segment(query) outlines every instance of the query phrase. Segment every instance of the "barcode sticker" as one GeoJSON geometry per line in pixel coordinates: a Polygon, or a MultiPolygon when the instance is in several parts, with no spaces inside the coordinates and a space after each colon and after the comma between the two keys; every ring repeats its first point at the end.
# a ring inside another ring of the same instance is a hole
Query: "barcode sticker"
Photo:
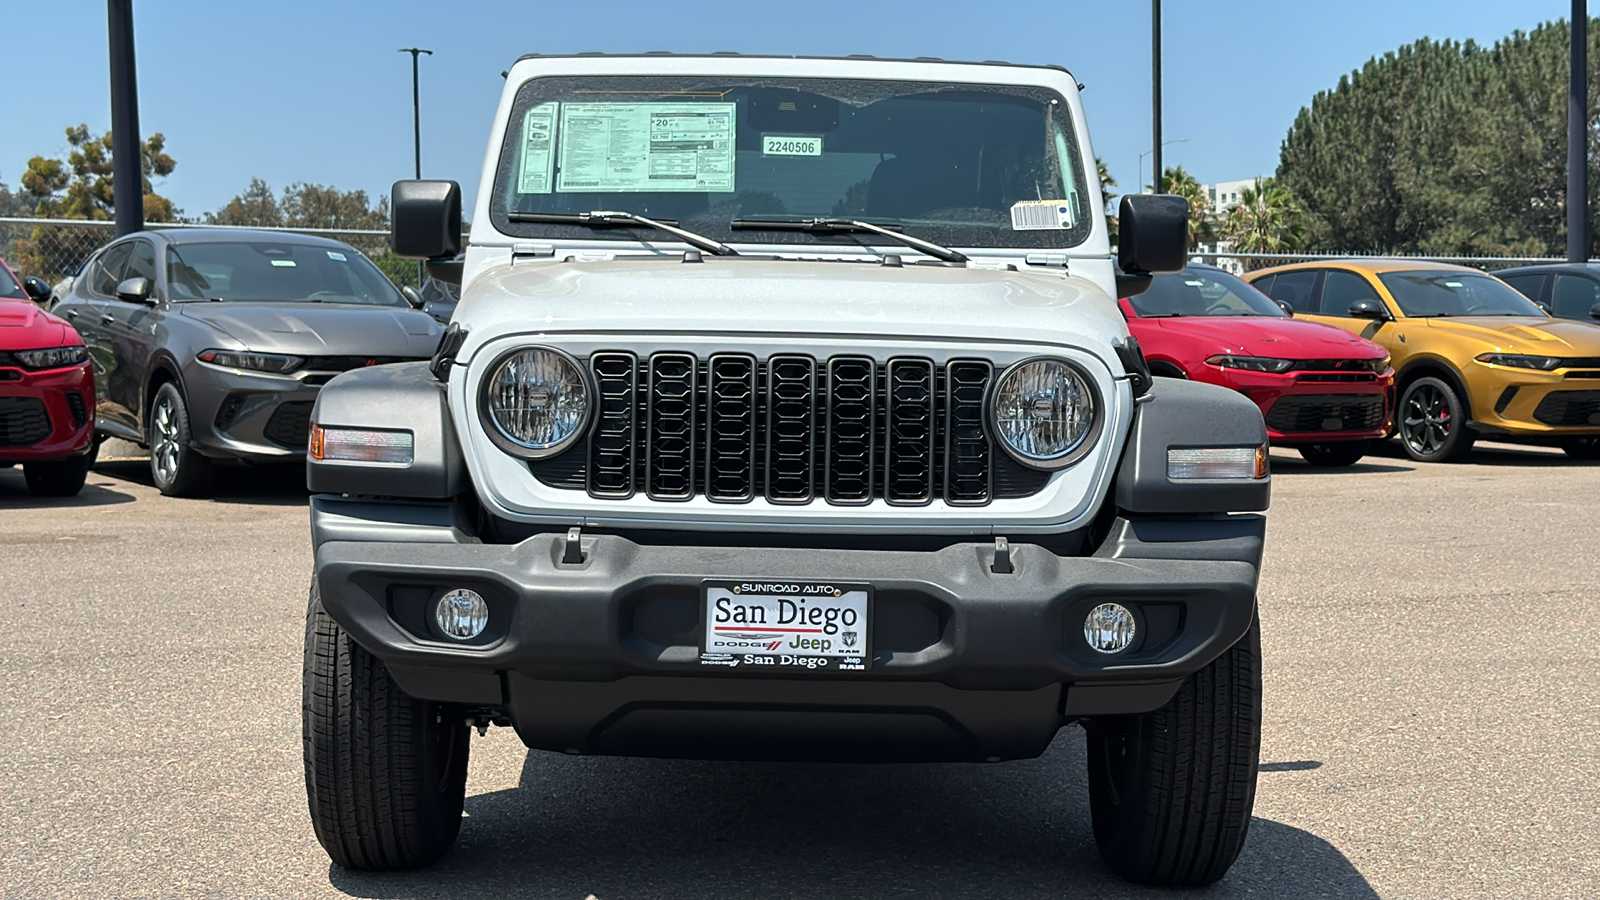
{"type": "Polygon", "coordinates": [[[1020,201],[1011,207],[1012,230],[1065,230],[1073,227],[1073,217],[1070,203],[1062,200],[1020,201]]]}

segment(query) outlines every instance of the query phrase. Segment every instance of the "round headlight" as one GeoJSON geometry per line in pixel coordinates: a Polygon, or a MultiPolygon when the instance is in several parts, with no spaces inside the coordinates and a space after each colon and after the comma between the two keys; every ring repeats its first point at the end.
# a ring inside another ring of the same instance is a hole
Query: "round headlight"
{"type": "Polygon", "coordinates": [[[1096,392],[1088,376],[1070,363],[1055,359],[1031,359],[1013,365],[996,382],[992,406],[994,430],[1002,445],[1020,462],[1038,468],[1059,468],[1075,462],[1088,451],[1099,425],[1096,392]]]}
{"type": "Polygon", "coordinates": [[[515,455],[527,458],[541,458],[560,452],[580,436],[588,420],[589,404],[585,379],[577,362],[562,352],[547,348],[527,348],[506,353],[492,366],[483,384],[482,407],[491,435],[502,448],[515,455]]]}

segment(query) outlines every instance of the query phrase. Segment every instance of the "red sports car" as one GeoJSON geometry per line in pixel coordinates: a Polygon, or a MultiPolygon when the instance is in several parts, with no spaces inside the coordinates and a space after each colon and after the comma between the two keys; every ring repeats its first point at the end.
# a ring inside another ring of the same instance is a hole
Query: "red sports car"
{"type": "Polygon", "coordinates": [[[1347,466],[1362,458],[1373,440],[1387,436],[1392,428],[1394,374],[1384,347],[1334,327],[1296,320],[1262,292],[1220,269],[1193,263],[1180,274],[1156,275],[1147,292],[1119,301],[1131,331],[1145,352],[1153,374],[1209,382],[1237,390],[1259,404],[1273,444],[1295,446],[1308,463],[1321,466],[1347,466]]]}
{"type": "Polygon", "coordinates": [[[93,462],[95,448],[93,414],[95,406],[94,384],[84,343],[69,323],[39,309],[9,269],[0,262],[0,468],[22,463],[28,490],[39,496],[72,496],[79,491],[93,462]]]}

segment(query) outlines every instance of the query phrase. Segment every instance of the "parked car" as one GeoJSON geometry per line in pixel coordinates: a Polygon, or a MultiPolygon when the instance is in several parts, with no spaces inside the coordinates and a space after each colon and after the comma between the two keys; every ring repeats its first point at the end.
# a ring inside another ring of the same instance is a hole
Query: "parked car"
{"type": "Polygon", "coordinates": [[[1296,318],[1335,325],[1379,343],[1392,354],[1398,394],[1396,430],[1410,456],[1422,462],[1462,459],[1480,435],[1501,439],[1554,443],[1576,458],[1600,458],[1600,327],[1552,317],[1503,281],[1477,270],[1455,265],[1398,260],[1346,261],[1295,264],[1251,273],[1246,280],[1293,308],[1296,318]]]}
{"type": "Polygon", "coordinates": [[[1600,264],[1553,264],[1521,267],[1494,272],[1495,276],[1507,283],[1555,317],[1585,322],[1600,322],[1600,264]]]}
{"type": "Polygon", "coordinates": [[[421,309],[441,323],[447,325],[450,321],[460,298],[459,285],[447,283],[434,278],[429,278],[424,281],[421,291],[408,286],[401,289],[413,307],[421,309]]]}
{"type": "Polygon", "coordinates": [[[1146,292],[1119,301],[1132,333],[1140,342],[1153,374],[1218,384],[1248,396],[1262,411],[1272,444],[1295,447],[1309,464],[1321,466],[1348,466],[1362,458],[1373,440],[1388,436],[1392,427],[1393,375],[1388,354],[1381,346],[1337,328],[1291,318],[1275,302],[1239,278],[1209,265],[1191,264],[1181,273],[1156,275],[1146,292]]]}
{"type": "Polygon", "coordinates": [[[98,431],[150,447],[153,482],[166,495],[199,495],[208,489],[214,460],[291,461],[305,458],[311,409],[320,387],[341,371],[384,363],[429,358],[438,344],[442,326],[423,312],[413,309],[376,267],[351,246],[327,239],[283,233],[214,229],[172,229],[141,232],[111,243],[91,259],[55,311],[79,327],[93,361],[99,399],[95,418],[98,431]]]}
{"type": "Polygon", "coordinates": [[[30,300],[42,305],[48,301],[50,294],[50,288],[43,280],[33,276],[19,277],[9,267],[4,260],[0,260],[0,300],[9,299],[19,299],[30,300]]]}
{"type": "Polygon", "coordinates": [[[40,309],[5,265],[0,262],[0,468],[22,464],[27,488],[37,496],[72,496],[81,490],[96,450],[91,412],[95,403],[94,383],[82,339],[67,322],[40,309]]]}
{"type": "MultiPolygon", "coordinates": [[[[405,870],[436,861],[458,837],[473,727],[511,726],[528,746],[557,753],[738,759],[998,762],[1039,756],[1067,724],[1086,727],[1088,804],[1096,843],[1111,869],[1134,881],[1196,885],[1220,879],[1241,850],[1251,819],[1261,723],[1261,656],[1255,597],[1271,480],[1262,414],[1246,397],[1211,384],[1152,378],[1115,301],[1150,273],[1182,271],[1189,209],[1182,197],[1123,196],[1114,257],[1076,79],[1061,67],[906,60],[653,55],[521,58],[505,78],[463,266],[463,296],[434,361],[345,372],[318,396],[308,470],[315,565],[305,627],[304,779],[316,837],[340,867],[405,870]]],[[[447,262],[461,249],[462,189],[451,181],[403,181],[393,188],[394,253],[447,262]]],[[[1057,854],[1040,831],[1023,843],[1057,854]]]]}

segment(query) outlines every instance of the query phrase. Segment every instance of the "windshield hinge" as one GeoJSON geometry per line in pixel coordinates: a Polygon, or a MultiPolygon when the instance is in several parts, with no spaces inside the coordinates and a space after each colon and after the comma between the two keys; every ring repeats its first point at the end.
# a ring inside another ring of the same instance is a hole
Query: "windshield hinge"
{"type": "Polygon", "coordinates": [[[554,257],[554,246],[550,244],[527,242],[519,242],[512,245],[512,260],[513,266],[519,259],[540,258],[554,257]]]}
{"type": "Polygon", "coordinates": [[[1058,253],[1028,253],[1025,258],[1026,264],[1034,266],[1067,268],[1069,263],[1069,258],[1066,254],[1058,253]]]}

